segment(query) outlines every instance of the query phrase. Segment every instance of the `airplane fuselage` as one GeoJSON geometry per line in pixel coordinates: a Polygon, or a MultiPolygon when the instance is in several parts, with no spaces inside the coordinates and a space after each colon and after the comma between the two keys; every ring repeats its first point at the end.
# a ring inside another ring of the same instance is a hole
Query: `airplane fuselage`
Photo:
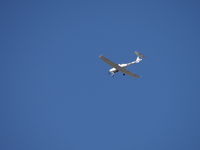
{"type": "MultiPolygon", "coordinates": [[[[115,68],[112,68],[108,71],[111,73],[115,73],[119,71],[115,68]]],[[[118,64],[120,67],[125,68],[130,65],[126,64],[118,64]]]]}
{"type": "MultiPolygon", "coordinates": [[[[143,58],[137,57],[138,58],[134,61],[129,63],[123,64],[118,64],[120,67],[125,68],[133,64],[139,63],[142,59],[143,58]]],[[[112,68],[108,71],[112,74],[110,75],[113,75],[119,71],[119,70],[116,69],[116,68],[112,68]]]]}

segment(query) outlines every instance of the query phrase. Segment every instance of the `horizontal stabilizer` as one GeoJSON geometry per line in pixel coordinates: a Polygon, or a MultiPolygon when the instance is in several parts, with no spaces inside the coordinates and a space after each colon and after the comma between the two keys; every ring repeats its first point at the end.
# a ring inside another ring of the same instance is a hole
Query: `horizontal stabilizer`
{"type": "Polygon", "coordinates": [[[146,57],[141,53],[137,51],[134,52],[138,57],[142,58],[146,57]]]}

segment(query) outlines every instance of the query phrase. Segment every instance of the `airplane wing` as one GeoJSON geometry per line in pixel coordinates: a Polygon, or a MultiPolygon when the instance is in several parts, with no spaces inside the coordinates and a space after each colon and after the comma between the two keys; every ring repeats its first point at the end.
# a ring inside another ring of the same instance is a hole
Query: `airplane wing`
{"type": "Polygon", "coordinates": [[[119,65],[111,61],[107,58],[103,56],[99,56],[99,58],[100,58],[105,62],[113,67],[117,69],[120,67],[121,68],[119,65]]]}
{"type": "Polygon", "coordinates": [[[122,72],[131,76],[138,78],[140,78],[140,76],[131,72],[126,69],[121,67],[117,64],[111,61],[107,58],[103,56],[99,56],[102,60],[113,67],[122,72]]]}
{"type": "MultiPolygon", "coordinates": [[[[140,76],[136,74],[131,72],[124,68],[121,69],[123,69],[122,72],[131,76],[135,77],[136,78],[140,78],[140,76]]],[[[121,71],[121,70],[120,69],[120,71],[121,71]]]]}

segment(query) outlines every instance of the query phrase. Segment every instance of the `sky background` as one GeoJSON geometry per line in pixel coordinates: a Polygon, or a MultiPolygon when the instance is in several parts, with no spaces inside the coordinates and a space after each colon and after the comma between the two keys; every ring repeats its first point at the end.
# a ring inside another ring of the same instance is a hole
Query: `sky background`
{"type": "Polygon", "coordinates": [[[200,144],[200,65],[200,2],[196,0],[116,0],[99,1],[63,0],[28,0],[11,1],[1,0],[0,5],[0,137],[0,149],[5,150],[200,150],[200,144]],[[141,79],[125,76],[119,73],[113,78],[108,75],[109,66],[99,59],[98,55],[103,55],[117,63],[125,63],[135,60],[134,50],[142,52],[146,57],[142,62],[128,69],[140,75],[141,79]]]}

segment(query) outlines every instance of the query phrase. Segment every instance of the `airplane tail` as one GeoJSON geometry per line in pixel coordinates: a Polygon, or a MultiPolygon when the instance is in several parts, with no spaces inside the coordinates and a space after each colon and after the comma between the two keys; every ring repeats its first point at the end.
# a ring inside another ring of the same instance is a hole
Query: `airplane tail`
{"type": "Polygon", "coordinates": [[[137,51],[133,52],[140,58],[143,59],[145,56],[141,53],[137,51]]]}

